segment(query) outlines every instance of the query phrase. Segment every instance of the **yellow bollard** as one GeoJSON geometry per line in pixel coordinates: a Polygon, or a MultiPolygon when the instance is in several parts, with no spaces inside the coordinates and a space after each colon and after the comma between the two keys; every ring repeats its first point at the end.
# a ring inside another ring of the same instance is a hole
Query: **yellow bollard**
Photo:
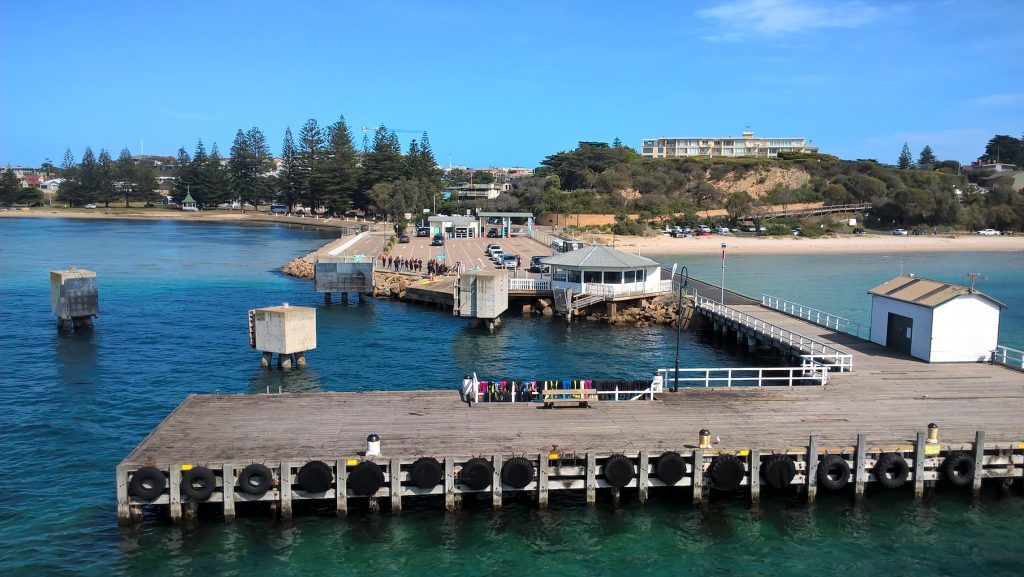
{"type": "Polygon", "coordinates": [[[699,432],[699,449],[708,449],[712,448],[711,435],[710,431],[707,429],[701,429],[699,432]]]}
{"type": "Polygon", "coordinates": [[[927,444],[938,444],[938,426],[934,423],[930,423],[928,426],[927,444]]]}

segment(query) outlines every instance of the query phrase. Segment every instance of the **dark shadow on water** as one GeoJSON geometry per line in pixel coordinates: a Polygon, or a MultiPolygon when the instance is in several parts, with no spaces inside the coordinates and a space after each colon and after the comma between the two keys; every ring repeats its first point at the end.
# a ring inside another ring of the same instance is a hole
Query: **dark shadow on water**
{"type": "Polygon", "coordinates": [[[99,383],[98,348],[99,335],[93,329],[69,333],[56,333],[53,340],[53,348],[58,380],[62,383],[68,385],[95,385],[99,383]]]}
{"type": "Polygon", "coordinates": [[[308,365],[304,368],[295,368],[287,370],[275,367],[258,369],[253,372],[249,380],[248,392],[253,393],[314,393],[323,391],[319,371],[314,367],[308,365]]]}

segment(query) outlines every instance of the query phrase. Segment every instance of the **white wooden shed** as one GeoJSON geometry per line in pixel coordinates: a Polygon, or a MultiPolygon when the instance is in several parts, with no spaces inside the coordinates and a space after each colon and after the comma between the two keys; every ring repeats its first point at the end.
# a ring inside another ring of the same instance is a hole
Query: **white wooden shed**
{"type": "Polygon", "coordinates": [[[1000,312],[1004,304],[970,287],[922,278],[912,275],[902,275],[868,291],[872,298],[870,340],[898,352],[930,362],[976,362],[988,360],[997,344],[1000,312]]]}

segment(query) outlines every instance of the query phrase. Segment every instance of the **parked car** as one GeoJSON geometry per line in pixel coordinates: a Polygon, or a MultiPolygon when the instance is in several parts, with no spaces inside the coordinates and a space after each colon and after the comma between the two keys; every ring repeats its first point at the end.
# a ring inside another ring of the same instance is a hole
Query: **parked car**
{"type": "Polygon", "coordinates": [[[289,210],[287,205],[280,204],[270,205],[269,213],[274,214],[288,214],[289,210]]]}
{"type": "Polygon", "coordinates": [[[912,231],[913,236],[914,235],[927,235],[928,233],[927,229],[921,228],[917,228],[912,231]]]}
{"type": "Polygon", "coordinates": [[[718,234],[723,235],[730,234],[730,229],[726,227],[720,226],[715,228],[715,233],[718,234]]]}
{"type": "Polygon", "coordinates": [[[429,237],[430,235],[430,229],[427,227],[418,227],[416,231],[416,236],[419,237],[429,237]]]}
{"type": "Polygon", "coordinates": [[[492,257],[494,252],[502,250],[500,245],[492,243],[492,244],[487,245],[484,252],[489,258],[492,257]]]}
{"type": "Polygon", "coordinates": [[[487,239],[488,238],[500,238],[500,233],[498,229],[496,228],[489,228],[486,234],[487,239]]]}
{"type": "Polygon", "coordinates": [[[900,228],[898,228],[893,230],[891,234],[897,236],[906,236],[908,235],[908,231],[904,229],[900,228]]]}
{"type": "Polygon", "coordinates": [[[89,204],[85,204],[84,207],[86,209],[96,209],[97,207],[97,205],[93,203],[87,203],[89,204]]]}
{"type": "Polygon", "coordinates": [[[994,229],[989,228],[985,229],[979,230],[978,229],[977,234],[987,236],[997,236],[1001,235],[1001,232],[994,229]]]}
{"type": "Polygon", "coordinates": [[[672,233],[671,236],[675,238],[680,238],[691,237],[693,236],[692,232],[688,231],[679,230],[672,233]]]}
{"type": "Polygon", "coordinates": [[[504,251],[500,249],[492,252],[491,257],[492,262],[496,265],[500,265],[504,255],[504,251]]]}
{"type": "Polygon", "coordinates": [[[853,230],[853,234],[856,235],[863,235],[867,234],[864,228],[854,228],[853,230]]]}
{"type": "Polygon", "coordinates": [[[710,234],[712,231],[710,227],[706,225],[698,225],[697,228],[697,232],[701,234],[710,234]]]}
{"type": "Polygon", "coordinates": [[[407,234],[402,234],[398,236],[398,243],[408,243],[410,242],[410,238],[407,234]]]}
{"type": "Polygon", "coordinates": [[[542,263],[542,259],[547,257],[540,255],[542,256],[532,256],[531,258],[529,270],[531,272],[540,273],[544,273],[549,272],[550,268],[549,265],[542,263]]]}
{"type": "Polygon", "coordinates": [[[498,267],[513,270],[517,268],[519,263],[519,256],[512,254],[503,254],[502,259],[500,263],[498,263],[498,267]]]}
{"type": "Polygon", "coordinates": [[[443,246],[445,243],[443,235],[438,233],[434,235],[431,241],[431,246],[443,246]]]}
{"type": "Polygon", "coordinates": [[[793,227],[791,230],[792,235],[795,236],[801,236],[803,232],[801,227],[793,227]]]}

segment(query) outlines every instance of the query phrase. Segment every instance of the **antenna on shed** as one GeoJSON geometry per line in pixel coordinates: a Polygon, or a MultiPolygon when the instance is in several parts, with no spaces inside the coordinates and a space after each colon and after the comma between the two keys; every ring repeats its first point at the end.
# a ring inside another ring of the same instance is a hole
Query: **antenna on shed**
{"type": "Polygon", "coordinates": [[[987,277],[980,273],[974,272],[969,272],[959,278],[966,280],[968,277],[971,281],[971,284],[969,290],[971,293],[975,292],[975,280],[987,280],[987,277]]]}

